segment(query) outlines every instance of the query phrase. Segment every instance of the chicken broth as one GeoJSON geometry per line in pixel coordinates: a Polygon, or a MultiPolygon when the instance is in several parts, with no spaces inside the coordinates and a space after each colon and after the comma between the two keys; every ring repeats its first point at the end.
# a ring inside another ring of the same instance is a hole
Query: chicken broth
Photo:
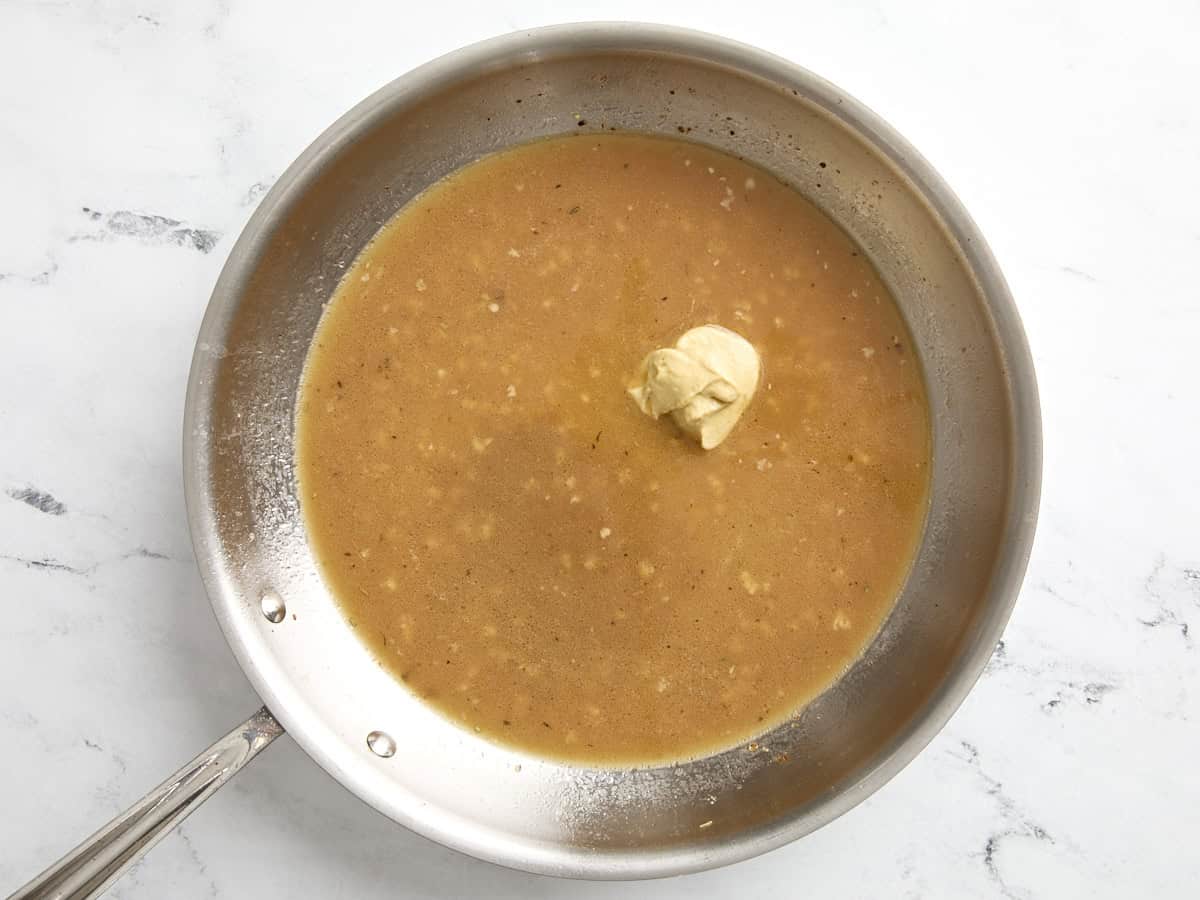
{"type": "Polygon", "coordinates": [[[324,314],[306,365],[297,414],[297,472],[309,539],[334,598],[381,665],[449,718],[491,739],[556,759],[616,764],[676,761],[748,740],[792,715],[842,674],[877,633],[907,575],[923,522],[929,475],[929,418],[919,369],[894,300],[854,243],[809,201],[759,168],[694,143],[642,136],[581,134],[536,142],[486,157],[443,180],[401,209],[354,261],[324,314]],[[706,452],[671,421],[644,416],[628,393],[647,354],[710,322],[735,331],[758,350],[762,373],[756,394],[726,441],[706,452]]]}

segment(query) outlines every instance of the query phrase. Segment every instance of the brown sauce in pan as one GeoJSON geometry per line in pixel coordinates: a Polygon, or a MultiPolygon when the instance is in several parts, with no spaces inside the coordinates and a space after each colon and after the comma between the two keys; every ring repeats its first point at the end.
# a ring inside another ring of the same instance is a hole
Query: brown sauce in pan
{"type": "Polygon", "coordinates": [[[437,184],[401,210],[352,264],[326,312],[308,361],[298,411],[298,473],[307,530],[334,597],[381,664],[448,717],[490,738],[551,757],[609,764],[681,759],[750,739],[793,713],[846,670],[877,632],[906,576],[922,524],[929,476],[929,419],[920,375],[898,309],[874,270],[844,233],[798,193],[755,167],[689,142],[632,136],[579,136],[537,142],[485,158],[437,184]],[[646,353],[705,323],[721,324],[750,339],[763,359],[762,383],[744,417],[721,447],[705,452],[665,420],[646,418],[625,393],[646,353]]]}

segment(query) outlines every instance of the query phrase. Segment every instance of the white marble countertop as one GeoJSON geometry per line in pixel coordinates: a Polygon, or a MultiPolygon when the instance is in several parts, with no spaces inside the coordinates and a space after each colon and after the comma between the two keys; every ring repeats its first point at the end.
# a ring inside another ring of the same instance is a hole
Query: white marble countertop
{"type": "Polygon", "coordinates": [[[1200,256],[1199,6],[1156,0],[1127,4],[820,3],[608,3],[418,4],[114,0],[105,4],[5,0],[0,7],[0,892],[13,889],[259,705],[215,626],[192,558],[183,509],[179,448],[184,387],[194,337],[214,279],[243,222],[272,180],[335,117],[385,81],[442,52],[484,36],[557,20],[654,18],[723,33],[788,56],[836,82],[887,118],[935,164],[973,213],[1003,266],[1023,314],[1038,367],[1045,423],[1045,484],[1039,532],[1027,580],[1001,650],[960,712],[921,756],[878,794],[816,835],[759,859],[707,874],[627,886],[567,882],[506,871],[462,857],[392,825],[348,794],[286,739],[205,806],[113,889],[112,897],[797,897],[1195,897],[1200,873],[1200,313],[1195,265],[1200,256]]]}

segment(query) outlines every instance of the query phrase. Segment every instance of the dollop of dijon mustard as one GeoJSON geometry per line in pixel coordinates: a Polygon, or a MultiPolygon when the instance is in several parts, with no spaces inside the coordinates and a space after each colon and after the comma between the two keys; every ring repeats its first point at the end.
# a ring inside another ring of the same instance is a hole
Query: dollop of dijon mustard
{"type": "Polygon", "coordinates": [[[680,429],[696,440],[707,450],[718,446],[730,433],[750,402],[758,386],[761,366],[759,356],[752,344],[739,334],[718,325],[708,324],[688,330],[678,339],[674,347],[654,350],[644,358],[638,383],[628,391],[642,412],[654,418],[669,413],[680,429]]]}

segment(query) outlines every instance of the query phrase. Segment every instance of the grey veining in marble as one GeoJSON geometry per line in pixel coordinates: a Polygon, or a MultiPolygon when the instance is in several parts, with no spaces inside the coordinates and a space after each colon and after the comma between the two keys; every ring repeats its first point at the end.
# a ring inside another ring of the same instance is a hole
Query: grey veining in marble
{"type": "Polygon", "coordinates": [[[391,825],[338,786],[284,739],[115,886],[113,897],[646,897],[1193,897],[1200,878],[1200,524],[1200,294],[1193,269],[1200,256],[1200,109],[1194,99],[1200,7],[1157,0],[1127,5],[854,2],[841,4],[630,2],[505,5],[257,2],[118,0],[103,4],[10,0],[0,5],[0,855],[0,891],[7,893],[258,706],[210,615],[190,553],[180,486],[180,419],[191,347],[209,292],[234,237],[275,176],[335,117],[384,81],[441,52],[494,33],[555,20],[650,17],[725,33],[783,54],[831,78],[888,118],[934,162],[976,217],[1012,283],[1039,367],[1046,435],[1045,491],[1039,535],[1025,588],[1003,642],[969,701],[917,761],[868,802],[808,839],[765,857],[713,873],[629,886],[561,882],[477,864],[391,825]]]}

